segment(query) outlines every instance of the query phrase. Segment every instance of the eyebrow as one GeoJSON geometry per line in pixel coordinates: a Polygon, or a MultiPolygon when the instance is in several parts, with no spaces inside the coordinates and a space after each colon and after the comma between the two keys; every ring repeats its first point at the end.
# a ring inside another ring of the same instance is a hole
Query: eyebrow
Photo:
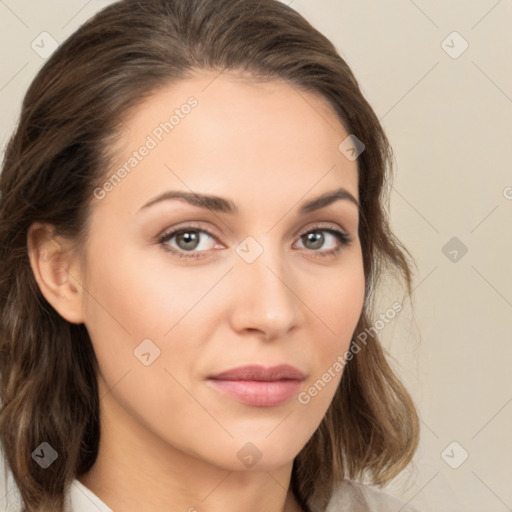
{"type": "MultiPolygon", "coordinates": [[[[139,209],[139,211],[161,202],[171,200],[183,200],[194,206],[207,209],[213,211],[230,214],[238,214],[239,210],[235,203],[228,199],[217,196],[183,191],[167,191],[151,199],[139,209]]],[[[346,189],[341,187],[337,189],[320,195],[302,204],[299,210],[299,214],[303,215],[326,207],[338,200],[347,200],[353,203],[359,209],[359,201],[346,189]]]]}

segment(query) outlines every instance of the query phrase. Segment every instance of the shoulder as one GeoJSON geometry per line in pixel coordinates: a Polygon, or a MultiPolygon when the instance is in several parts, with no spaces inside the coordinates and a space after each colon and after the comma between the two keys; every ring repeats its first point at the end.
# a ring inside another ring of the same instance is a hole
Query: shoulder
{"type": "Polygon", "coordinates": [[[382,490],[376,487],[349,480],[343,480],[333,493],[325,512],[420,512],[419,510],[382,490]]]}

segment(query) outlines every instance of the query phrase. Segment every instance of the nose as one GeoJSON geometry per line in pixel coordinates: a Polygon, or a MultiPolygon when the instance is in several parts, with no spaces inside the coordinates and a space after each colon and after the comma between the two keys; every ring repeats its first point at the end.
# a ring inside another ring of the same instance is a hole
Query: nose
{"type": "Polygon", "coordinates": [[[269,244],[265,244],[265,249],[255,260],[250,263],[242,257],[237,258],[231,277],[235,287],[233,307],[231,320],[233,329],[237,332],[250,331],[256,331],[263,334],[266,340],[277,339],[286,335],[301,322],[301,307],[303,303],[294,291],[295,282],[291,270],[284,261],[283,254],[277,249],[270,251],[269,244]]]}

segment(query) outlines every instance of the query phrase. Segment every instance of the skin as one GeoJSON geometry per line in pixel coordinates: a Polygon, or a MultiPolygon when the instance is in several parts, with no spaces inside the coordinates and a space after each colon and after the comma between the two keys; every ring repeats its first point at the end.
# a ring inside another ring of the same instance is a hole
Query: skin
{"type": "Polygon", "coordinates": [[[91,198],[91,227],[83,260],[65,249],[70,241],[41,235],[43,228],[50,232],[51,226],[34,225],[29,235],[31,262],[42,293],[65,319],[87,326],[99,363],[101,439],[97,461],[79,480],[114,510],[131,511],[286,512],[300,510],[289,488],[293,460],[316,430],[328,408],[341,377],[341,371],[307,404],[300,404],[296,396],[276,407],[256,407],[240,403],[206,384],[209,375],[246,364],[291,364],[307,374],[301,390],[308,390],[348,348],[363,306],[364,278],[357,205],[342,199],[320,210],[299,217],[298,206],[316,196],[343,186],[358,200],[357,161],[349,161],[337,148],[348,135],[332,108],[318,95],[293,88],[284,81],[257,82],[237,73],[201,73],[156,92],[126,120],[107,179],[143,144],[149,134],[192,95],[199,103],[104,199],[91,198]],[[140,210],[149,200],[167,190],[191,191],[230,198],[241,211],[236,215],[202,209],[180,200],[164,201],[140,210]],[[215,240],[200,231],[200,244],[187,252],[187,244],[179,236],[159,244],[159,234],[191,223],[214,234],[215,240]],[[326,231],[319,245],[299,234],[323,228],[327,227],[347,232],[353,241],[345,247],[326,231]],[[250,235],[264,250],[250,265],[234,250],[250,235]],[[151,339],[161,354],[147,367],[133,353],[143,339],[151,339]],[[250,441],[262,455],[255,465],[247,468],[236,454],[250,441]],[[170,245],[185,254],[202,253],[202,259],[181,258],[164,249],[170,245]],[[317,256],[339,245],[342,249],[336,256],[317,256]]]}

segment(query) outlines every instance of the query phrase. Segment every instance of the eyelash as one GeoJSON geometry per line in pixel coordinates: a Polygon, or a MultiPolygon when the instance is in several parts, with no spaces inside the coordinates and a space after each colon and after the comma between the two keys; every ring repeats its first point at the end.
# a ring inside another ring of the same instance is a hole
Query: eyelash
{"type": "MultiPolygon", "coordinates": [[[[205,257],[203,253],[208,251],[200,251],[195,253],[191,252],[189,253],[169,247],[166,243],[174,237],[179,234],[192,231],[204,233],[213,239],[218,240],[215,236],[207,230],[197,225],[190,225],[168,232],[164,233],[158,238],[158,242],[164,250],[180,258],[193,259],[197,259],[205,257]]],[[[338,240],[339,244],[336,248],[326,251],[313,251],[316,257],[334,257],[338,255],[344,247],[348,246],[352,243],[353,239],[344,232],[338,230],[329,225],[327,226],[319,225],[301,232],[298,236],[299,239],[305,235],[314,232],[328,232],[338,240]]]]}

